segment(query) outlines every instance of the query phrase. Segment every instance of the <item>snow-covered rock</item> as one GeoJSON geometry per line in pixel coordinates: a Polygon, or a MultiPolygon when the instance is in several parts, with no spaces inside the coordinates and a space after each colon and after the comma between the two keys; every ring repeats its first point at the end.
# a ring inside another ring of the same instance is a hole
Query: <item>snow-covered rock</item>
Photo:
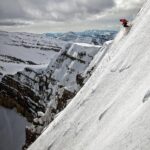
{"type": "Polygon", "coordinates": [[[95,55],[102,46],[97,46],[85,44],[73,43],[75,44],[67,44],[51,61],[46,69],[41,69],[25,68],[24,71],[18,72],[14,75],[5,75],[2,79],[0,84],[2,93],[1,94],[1,99],[7,99],[8,102],[8,97],[12,99],[17,99],[15,100],[9,100],[13,103],[17,103],[15,106],[18,104],[25,108],[25,112],[30,113],[35,117],[37,111],[43,111],[48,102],[49,107],[54,108],[56,112],[62,110],[67,104],[66,100],[72,98],[77,92],[80,88],[76,81],[77,74],[81,74],[88,66],[95,55]]]}
{"type": "Polygon", "coordinates": [[[133,24],[131,30],[126,29],[122,29],[113,42],[113,44],[107,49],[104,48],[102,53],[98,53],[94,61],[98,64],[91,77],[69,104],[55,119],[35,142],[31,146],[28,150],[149,150],[150,148],[150,108],[149,94],[150,86],[150,33],[150,0],[148,0],[143,7],[132,24],[133,24]]]}

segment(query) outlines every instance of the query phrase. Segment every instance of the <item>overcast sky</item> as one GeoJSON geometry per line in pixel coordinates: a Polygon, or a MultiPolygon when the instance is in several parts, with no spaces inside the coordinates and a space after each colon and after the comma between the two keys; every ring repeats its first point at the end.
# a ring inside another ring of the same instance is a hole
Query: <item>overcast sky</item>
{"type": "Polygon", "coordinates": [[[37,32],[35,33],[51,32],[55,32],[78,31],[82,31],[88,29],[111,29],[116,30],[120,28],[119,22],[119,18],[126,18],[132,20],[138,12],[140,8],[145,0],[0,0],[0,30],[14,31],[37,32]]]}

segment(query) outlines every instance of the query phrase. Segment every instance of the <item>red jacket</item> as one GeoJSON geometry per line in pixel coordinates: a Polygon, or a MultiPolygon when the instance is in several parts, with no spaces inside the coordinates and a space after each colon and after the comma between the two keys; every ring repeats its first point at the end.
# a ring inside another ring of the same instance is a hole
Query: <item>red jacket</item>
{"type": "Polygon", "coordinates": [[[127,24],[129,22],[125,19],[120,19],[120,22],[122,22],[122,24],[127,24]]]}

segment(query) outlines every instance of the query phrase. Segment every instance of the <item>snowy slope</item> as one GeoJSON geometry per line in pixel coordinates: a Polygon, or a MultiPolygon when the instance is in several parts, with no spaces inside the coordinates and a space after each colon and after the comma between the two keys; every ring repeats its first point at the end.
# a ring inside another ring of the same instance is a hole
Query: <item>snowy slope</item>
{"type": "Polygon", "coordinates": [[[103,150],[150,150],[150,125],[150,86],[150,41],[150,0],[148,0],[134,21],[131,31],[128,34],[123,30],[119,33],[111,47],[107,51],[103,58],[94,72],[92,76],[85,85],[71,102],[65,110],[61,112],[57,118],[52,122],[46,130],[28,150],[103,150]]]}
{"type": "Polygon", "coordinates": [[[52,58],[57,54],[65,43],[59,40],[54,39],[46,37],[46,36],[41,34],[21,33],[12,33],[1,31],[0,32],[0,72],[3,74],[13,74],[24,69],[26,67],[30,67],[37,68],[46,67],[51,59],[52,58]]]}

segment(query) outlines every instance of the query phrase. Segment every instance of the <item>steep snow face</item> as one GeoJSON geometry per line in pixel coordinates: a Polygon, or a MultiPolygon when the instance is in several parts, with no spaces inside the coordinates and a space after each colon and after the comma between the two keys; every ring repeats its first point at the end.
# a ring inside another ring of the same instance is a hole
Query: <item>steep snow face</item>
{"type": "Polygon", "coordinates": [[[134,150],[132,149],[141,150],[150,150],[150,126],[149,128],[150,120],[150,86],[150,41],[150,0],[148,0],[134,21],[131,30],[126,32],[122,30],[119,34],[110,48],[106,52],[103,58],[99,63],[97,68],[94,72],[92,76],[85,85],[71,102],[49,126],[29,149],[30,150],[103,150],[134,150]]]}

